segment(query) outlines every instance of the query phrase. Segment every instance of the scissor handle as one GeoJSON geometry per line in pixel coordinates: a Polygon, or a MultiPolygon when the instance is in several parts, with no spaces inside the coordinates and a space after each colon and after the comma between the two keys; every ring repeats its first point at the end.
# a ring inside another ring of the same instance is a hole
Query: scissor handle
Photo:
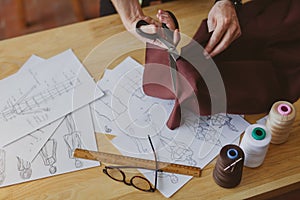
{"type": "MultiPolygon", "coordinates": [[[[144,20],[139,20],[136,25],[136,32],[143,37],[153,40],[159,38],[159,34],[157,33],[152,33],[154,34],[148,33],[147,33],[141,30],[141,26],[147,25],[151,25],[149,23],[144,20]]],[[[172,41],[173,41],[173,31],[170,30],[165,23],[162,23],[162,27],[164,28],[166,36],[167,36],[167,40],[172,41]]],[[[175,29],[179,29],[179,24],[174,14],[170,11],[165,11],[169,14],[173,21],[175,26],[175,29]]]]}
{"type": "Polygon", "coordinates": [[[152,33],[154,34],[144,32],[141,28],[141,26],[147,25],[151,25],[149,23],[144,20],[139,20],[136,25],[136,32],[141,36],[149,39],[154,40],[158,38],[158,34],[156,33],[152,33]]]}

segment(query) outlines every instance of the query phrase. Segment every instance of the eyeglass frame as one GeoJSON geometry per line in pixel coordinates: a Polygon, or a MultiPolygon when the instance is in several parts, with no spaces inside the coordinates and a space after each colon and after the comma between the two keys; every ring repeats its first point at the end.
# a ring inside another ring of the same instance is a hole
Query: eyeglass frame
{"type": "Polygon", "coordinates": [[[125,173],[120,169],[123,168],[128,168],[141,169],[154,170],[149,168],[130,166],[105,166],[105,167],[102,172],[112,179],[116,181],[122,182],[127,185],[130,186],[132,186],[137,189],[146,192],[154,192],[156,191],[158,175],[158,171],[162,171],[158,169],[158,163],[156,154],[153,144],[149,135],[148,136],[149,141],[153,152],[155,161],[155,178],[154,187],[152,187],[152,185],[148,179],[142,176],[138,175],[132,176],[129,182],[126,181],[126,177],[125,173]],[[147,190],[140,188],[133,183],[134,178],[139,178],[144,180],[149,184],[149,188],[151,189],[147,190]],[[117,169],[122,175],[122,180],[117,179],[110,175],[107,171],[109,169],[117,169]]]}

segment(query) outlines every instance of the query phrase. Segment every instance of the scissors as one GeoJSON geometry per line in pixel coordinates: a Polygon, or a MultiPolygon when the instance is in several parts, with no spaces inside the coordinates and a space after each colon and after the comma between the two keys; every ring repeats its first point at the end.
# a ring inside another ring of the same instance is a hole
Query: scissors
{"type": "MultiPolygon", "coordinates": [[[[176,93],[176,89],[177,71],[176,60],[178,59],[179,55],[173,42],[173,31],[170,30],[165,23],[162,23],[162,27],[164,32],[164,38],[161,34],[157,33],[152,33],[154,34],[147,33],[141,30],[141,26],[147,25],[151,25],[149,23],[144,20],[139,20],[136,25],[136,32],[141,36],[148,39],[153,40],[158,40],[164,44],[168,49],[170,64],[170,69],[172,81],[172,84],[175,95],[176,93]]],[[[177,30],[179,27],[178,22],[174,14],[169,11],[167,11],[174,21],[175,27],[177,30]]]]}

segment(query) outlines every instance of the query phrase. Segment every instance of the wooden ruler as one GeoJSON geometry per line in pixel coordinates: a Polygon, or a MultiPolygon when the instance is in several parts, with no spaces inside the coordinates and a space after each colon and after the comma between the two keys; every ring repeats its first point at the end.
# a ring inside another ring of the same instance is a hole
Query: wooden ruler
{"type": "MultiPolygon", "coordinates": [[[[91,151],[83,149],[75,149],[73,156],[79,158],[101,161],[101,162],[120,165],[141,168],[151,169],[155,170],[156,169],[156,165],[155,161],[151,160],[137,158],[126,156],[115,154],[101,152],[95,151],[91,151]]],[[[164,172],[168,172],[173,173],[193,176],[196,177],[200,177],[201,175],[201,168],[191,166],[162,162],[158,161],[158,169],[164,172]]]]}

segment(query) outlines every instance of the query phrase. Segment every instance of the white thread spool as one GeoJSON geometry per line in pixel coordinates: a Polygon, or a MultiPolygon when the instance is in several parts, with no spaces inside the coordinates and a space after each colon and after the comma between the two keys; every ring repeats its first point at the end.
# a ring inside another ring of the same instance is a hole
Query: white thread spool
{"type": "Polygon", "coordinates": [[[275,103],[274,103],[271,109],[268,117],[266,122],[266,126],[270,131],[272,135],[272,138],[271,143],[274,144],[279,144],[283,143],[287,141],[290,133],[291,128],[296,116],[296,110],[292,104],[288,102],[284,101],[279,101],[275,103]]]}
{"type": "Polygon", "coordinates": [[[257,124],[253,124],[249,126],[248,126],[243,137],[240,145],[241,149],[243,149],[245,155],[244,166],[248,167],[253,168],[260,166],[263,162],[265,158],[271,139],[271,134],[267,128],[263,125],[257,124]]]}

